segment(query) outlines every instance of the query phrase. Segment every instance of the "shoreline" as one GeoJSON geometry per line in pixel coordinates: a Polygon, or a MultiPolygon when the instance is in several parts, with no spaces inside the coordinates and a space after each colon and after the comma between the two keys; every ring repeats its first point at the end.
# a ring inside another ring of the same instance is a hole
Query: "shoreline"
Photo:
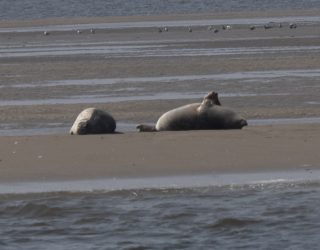
{"type": "Polygon", "coordinates": [[[234,188],[246,186],[253,188],[281,187],[289,185],[295,185],[320,184],[320,170],[310,170],[300,170],[290,171],[278,170],[261,172],[239,173],[219,173],[217,174],[211,173],[200,175],[184,175],[164,176],[154,177],[106,178],[71,180],[38,181],[12,182],[4,182],[0,183],[0,195],[10,195],[37,194],[63,192],[82,193],[91,193],[127,191],[145,190],[172,189],[216,188],[234,188]]]}

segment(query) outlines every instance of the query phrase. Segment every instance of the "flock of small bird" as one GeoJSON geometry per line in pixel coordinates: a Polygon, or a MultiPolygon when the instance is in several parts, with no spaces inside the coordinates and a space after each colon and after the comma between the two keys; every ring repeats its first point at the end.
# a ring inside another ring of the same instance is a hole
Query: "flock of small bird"
{"type": "MultiPolygon", "coordinates": [[[[82,34],[82,30],[77,29],[76,32],[77,36],[78,35],[82,34]]],[[[46,31],[45,32],[44,30],[43,35],[46,36],[50,35],[50,32],[46,31]]],[[[91,28],[90,31],[91,34],[95,34],[96,30],[95,32],[95,29],[91,28]]]]}
{"type": "MultiPolygon", "coordinates": [[[[207,29],[209,31],[213,31],[214,33],[218,33],[220,29],[213,26],[213,25],[209,25],[207,29]]],[[[269,29],[274,28],[276,27],[275,23],[268,23],[263,26],[265,30],[269,29]]],[[[160,33],[169,31],[168,27],[161,27],[159,28],[158,29],[159,34],[160,33]]],[[[229,30],[233,28],[229,25],[222,25],[221,28],[223,30],[229,30]]],[[[288,27],[291,29],[295,29],[297,28],[297,24],[295,23],[290,23],[288,27]]],[[[254,30],[260,26],[255,25],[251,25],[249,28],[250,30],[254,30]]],[[[193,30],[191,26],[187,27],[188,32],[192,32],[193,30]]],[[[280,23],[278,24],[278,28],[282,28],[284,24],[280,23]]]]}
{"type": "MultiPolygon", "coordinates": [[[[282,23],[275,24],[277,23],[267,23],[269,24],[265,24],[263,27],[265,30],[277,27],[280,28],[284,27],[282,23]]],[[[207,27],[208,32],[209,31],[213,31],[211,32],[217,33],[221,30],[220,29],[215,27],[212,25],[211,25],[207,27]]],[[[170,28],[166,27],[159,27],[158,30],[159,33],[166,32],[168,32],[170,28]]],[[[229,30],[233,28],[229,25],[222,25],[221,28],[223,30],[229,30]]],[[[295,29],[297,28],[297,24],[295,23],[290,23],[288,27],[291,29],[295,29]]],[[[260,26],[255,25],[251,25],[248,29],[253,31],[260,26]]],[[[190,26],[186,28],[188,32],[193,32],[193,30],[191,26],[190,26]]],[[[76,34],[78,35],[82,34],[82,31],[78,29],[77,31],[76,29],[76,34]]],[[[45,31],[44,30],[43,35],[48,36],[50,33],[47,31],[45,31]]],[[[91,28],[90,31],[91,34],[95,34],[95,29],[91,28]]]]}
{"type": "MultiPolygon", "coordinates": [[[[274,24],[275,23],[270,23],[266,24],[263,26],[265,30],[270,29],[276,27],[274,24]]],[[[289,26],[290,29],[295,29],[297,28],[297,24],[295,23],[290,23],[289,26]]],[[[253,25],[248,29],[253,30],[257,29],[256,28],[256,27],[257,26],[253,25]]],[[[281,24],[280,22],[278,25],[278,28],[282,28],[283,26],[282,22],[281,24]]]]}

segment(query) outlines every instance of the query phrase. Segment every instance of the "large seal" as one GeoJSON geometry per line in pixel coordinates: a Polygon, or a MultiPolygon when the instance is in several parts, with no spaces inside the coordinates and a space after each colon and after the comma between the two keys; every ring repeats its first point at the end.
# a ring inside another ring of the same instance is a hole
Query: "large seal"
{"type": "Polygon", "coordinates": [[[114,132],[116,128],[116,123],[114,119],[110,114],[105,111],[99,109],[93,108],[88,108],[84,110],[79,114],[70,130],[71,135],[75,134],[79,135],[90,134],[95,134],[114,133],[114,132]]]}
{"type": "Polygon", "coordinates": [[[155,126],[144,125],[142,124],[137,126],[137,129],[141,132],[170,131],[187,130],[199,130],[222,129],[240,129],[247,125],[247,121],[241,116],[230,109],[221,106],[221,104],[218,98],[218,94],[215,92],[211,92],[203,99],[202,103],[195,103],[186,105],[169,111],[163,114],[158,120],[155,126]]]}

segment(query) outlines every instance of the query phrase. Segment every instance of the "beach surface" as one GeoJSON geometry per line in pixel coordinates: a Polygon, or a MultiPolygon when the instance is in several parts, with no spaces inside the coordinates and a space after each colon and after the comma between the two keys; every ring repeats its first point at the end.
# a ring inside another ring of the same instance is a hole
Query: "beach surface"
{"type": "Polygon", "coordinates": [[[312,171],[320,168],[320,157],[318,153],[320,146],[320,46],[320,21],[315,11],[281,13],[236,13],[155,17],[140,17],[28,21],[9,21],[1,23],[0,74],[0,182],[75,180],[106,178],[121,178],[219,173],[287,170],[292,171],[299,170],[312,171]],[[135,132],[135,126],[140,123],[155,123],[160,115],[170,109],[192,102],[201,102],[204,95],[212,90],[218,92],[223,106],[228,106],[247,118],[250,125],[242,130],[218,131],[197,131],[146,133],[135,132]],[[118,123],[117,130],[125,133],[110,135],[70,136],[68,131],[79,112],[83,109],[92,106],[106,110],[113,114],[118,123]],[[220,29],[216,34],[208,28],[209,24],[220,29]],[[298,23],[296,29],[289,29],[290,22],[298,23]],[[231,30],[222,30],[222,24],[231,26],[231,30]],[[165,26],[169,27],[169,32],[158,32],[165,26]],[[263,27],[265,23],[271,24],[270,30],[263,27]],[[90,33],[90,28],[95,28],[95,34],[90,33]],[[47,31],[51,34],[44,36],[43,31],[47,31]],[[255,24],[255,30],[248,29],[255,24]],[[192,32],[187,31],[192,26],[192,32]]]}
{"type": "Polygon", "coordinates": [[[320,170],[320,157],[317,152],[320,146],[320,125],[285,125],[281,126],[266,126],[248,127],[242,130],[206,131],[165,132],[153,133],[134,133],[107,135],[73,136],[61,135],[25,136],[1,137],[0,170],[0,182],[21,181],[46,181],[123,178],[152,177],[162,177],[176,175],[190,175],[285,171],[309,171],[320,170]]]}

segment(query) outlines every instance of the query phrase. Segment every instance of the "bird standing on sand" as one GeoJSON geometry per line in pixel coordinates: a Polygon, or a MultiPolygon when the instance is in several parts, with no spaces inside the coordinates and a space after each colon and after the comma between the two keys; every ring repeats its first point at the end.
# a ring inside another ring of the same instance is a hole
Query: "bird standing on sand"
{"type": "Polygon", "coordinates": [[[225,30],[230,30],[231,28],[231,26],[229,25],[222,25],[222,29],[225,30]]]}
{"type": "Polygon", "coordinates": [[[270,29],[273,27],[269,24],[265,24],[264,27],[265,30],[270,29]]]}
{"type": "Polygon", "coordinates": [[[297,28],[297,24],[295,23],[290,23],[289,26],[290,29],[296,29],[297,28]]]}

